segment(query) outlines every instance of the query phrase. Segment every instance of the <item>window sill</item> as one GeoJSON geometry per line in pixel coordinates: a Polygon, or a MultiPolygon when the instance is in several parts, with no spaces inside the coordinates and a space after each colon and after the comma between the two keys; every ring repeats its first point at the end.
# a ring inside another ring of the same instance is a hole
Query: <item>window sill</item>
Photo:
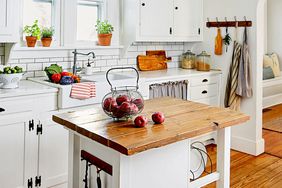
{"type": "Polygon", "coordinates": [[[114,46],[116,45],[110,46],[100,46],[97,45],[93,46],[58,46],[44,47],[40,46],[32,47],[15,47],[14,46],[13,51],[42,51],[65,50],[72,50],[76,49],[81,50],[90,50],[101,49],[105,50],[112,49],[122,49],[125,47],[121,46],[114,46]]]}
{"type": "Polygon", "coordinates": [[[44,58],[63,57],[72,57],[72,52],[75,48],[76,49],[83,52],[91,51],[95,51],[96,56],[120,56],[120,51],[125,47],[116,45],[118,46],[112,45],[114,46],[67,46],[61,47],[57,46],[49,47],[40,47],[42,46],[34,47],[21,47],[15,46],[10,50],[9,59],[33,58],[44,58]]]}

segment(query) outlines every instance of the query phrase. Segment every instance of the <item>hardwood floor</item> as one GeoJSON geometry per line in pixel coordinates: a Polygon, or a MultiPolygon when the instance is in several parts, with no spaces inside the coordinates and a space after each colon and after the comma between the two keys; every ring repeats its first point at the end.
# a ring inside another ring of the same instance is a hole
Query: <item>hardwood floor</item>
{"type": "MultiPolygon", "coordinates": [[[[282,158],[282,133],[275,132],[273,131],[263,130],[263,136],[265,140],[265,152],[272,155],[282,158]]],[[[282,184],[281,187],[282,188],[282,184]]]]}
{"type": "MultiPolygon", "coordinates": [[[[235,151],[231,151],[231,172],[230,187],[233,188],[282,188],[282,133],[267,130],[263,130],[263,136],[265,140],[265,153],[257,157],[235,151]]],[[[263,117],[263,123],[267,122],[272,121],[276,118],[282,116],[282,105],[278,105],[271,108],[273,110],[264,112],[263,117]]],[[[216,145],[210,145],[207,149],[211,157],[214,162],[216,161],[216,145]]],[[[216,184],[214,183],[204,187],[207,188],[215,188],[216,184]]],[[[209,163],[206,170],[210,169],[209,163]]],[[[214,172],[215,170],[216,164],[214,164],[214,172]]]]}
{"type": "MultiPolygon", "coordinates": [[[[282,188],[282,159],[268,154],[263,154],[257,157],[235,151],[231,151],[231,178],[230,182],[231,188],[282,188]]],[[[212,145],[208,147],[208,151],[213,161],[216,161],[216,146],[212,145]]],[[[215,188],[217,184],[213,183],[211,184],[204,188],[215,188]]],[[[210,170],[210,165],[208,165],[206,170],[210,170]]],[[[216,164],[214,164],[214,172],[215,170],[216,164]]]]}

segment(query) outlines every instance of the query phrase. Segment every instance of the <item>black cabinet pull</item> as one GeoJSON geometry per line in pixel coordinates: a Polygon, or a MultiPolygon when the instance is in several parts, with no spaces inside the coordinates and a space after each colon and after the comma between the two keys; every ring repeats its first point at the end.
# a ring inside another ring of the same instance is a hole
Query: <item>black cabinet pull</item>
{"type": "Polygon", "coordinates": [[[175,7],[175,10],[178,10],[178,7],[175,7]]]}
{"type": "Polygon", "coordinates": [[[145,6],[145,3],[142,3],[142,6],[145,6]]]}
{"type": "Polygon", "coordinates": [[[169,32],[171,36],[172,34],[172,27],[170,27],[169,32]]]}
{"type": "Polygon", "coordinates": [[[205,79],[201,82],[205,83],[208,82],[208,79],[205,79]]]}
{"type": "Polygon", "coordinates": [[[203,94],[207,94],[209,92],[205,90],[201,93],[203,94]]]}
{"type": "Polygon", "coordinates": [[[0,108],[0,112],[4,112],[6,110],[4,108],[0,108]]]}
{"type": "Polygon", "coordinates": [[[30,120],[29,123],[29,131],[35,130],[34,129],[34,120],[30,120]]]}
{"type": "Polygon", "coordinates": [[[33,181],[31,177],[29,180],[28,178],[27,186],[28,188],[32,188],[33,186],[33,181]]]}

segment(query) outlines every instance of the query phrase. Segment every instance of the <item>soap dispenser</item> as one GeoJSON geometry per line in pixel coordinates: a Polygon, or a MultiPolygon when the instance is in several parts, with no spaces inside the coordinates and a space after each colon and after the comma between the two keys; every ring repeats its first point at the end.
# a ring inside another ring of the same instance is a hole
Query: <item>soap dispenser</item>
{"type": "Polygon", "coordinates": [[[93,71],[89,58],[88,61],[86,68],[85,66],[85,74],[88,75],[92,75],[93,71]]]}

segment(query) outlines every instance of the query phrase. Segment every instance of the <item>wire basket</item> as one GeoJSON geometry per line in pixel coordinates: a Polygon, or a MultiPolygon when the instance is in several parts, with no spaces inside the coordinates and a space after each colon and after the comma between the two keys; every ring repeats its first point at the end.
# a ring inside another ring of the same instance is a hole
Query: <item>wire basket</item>
{"type": "Polygon", "coordinates": [[[139,87],[139,74],[137,70],[135,68],[131,67],[124,67],[122,68],[113,68],[108,70],[106,74],[106,78],[108,82],[111,87],[111,92],[105,95],[102,101],[102,107],[105,113],[110,117],[114,118],[114,120],[126,120],[131,118],[142,112],[144,108],[144,100],[140,92],[138,91],[139,87]],[[134,86],[130,86],[114,87],[109,79],[109,73],[114,70],[122,70],[134,70],[136,73],[136,85],[134,86]]]}

